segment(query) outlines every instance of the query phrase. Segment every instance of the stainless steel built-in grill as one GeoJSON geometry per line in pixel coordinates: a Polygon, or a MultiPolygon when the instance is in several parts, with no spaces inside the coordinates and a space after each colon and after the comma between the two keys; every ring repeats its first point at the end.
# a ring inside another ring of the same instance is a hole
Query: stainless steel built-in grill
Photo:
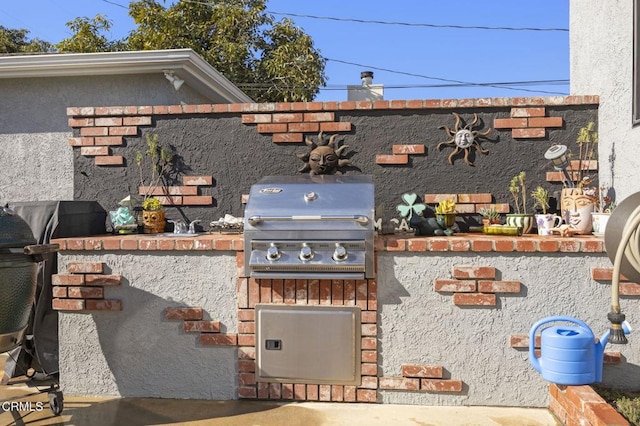
{"type": "Polygon", "coordinates": [[[374,187],[370,176],[303,175],[305,176],[267,177],[252,186],[245,212],[244,234],[245,238],[245,271],[248,276],[258,278],[343,279],[360,279],[375,277],[373,248],[374,230],[374,187]]]}

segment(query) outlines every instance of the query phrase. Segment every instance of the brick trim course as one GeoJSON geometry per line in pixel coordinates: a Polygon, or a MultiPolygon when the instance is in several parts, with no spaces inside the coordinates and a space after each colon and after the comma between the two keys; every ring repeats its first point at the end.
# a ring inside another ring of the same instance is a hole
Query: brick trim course
{"type": "MultiPolygon", "coordinates": [[[[265,113],[307,111],[343,111],[364,110],[435,109],[460,107],[471,108],[516,107],[516,108],[568,105],[594,105],[599,103],[599,97],[595,95],[578,95],[572,96],[497,98],[448,99],[402,100],[379,101],[299,102],[227,104],[219,104],[156,106],[122,106],[100,107],[67,107],[67,116],[79,121],[72,124],[90,123],[92,118],[107,116],[138,116],[188,114],[201,113],[216,114],[239,113],[265,113]]],[[[149,120],[142,120],[128,119],[128,125],[147,125],[151,123],[149,116],[149,120]]]]}
{"type": "MultiPolygon", "coordinates": [[[[456,234],[450,237],[417,237],[410,235],[378,235],[375,240],[375,251],[402,252],[527,252],[552,253],[606,253],[602,236],[586,235],[569,237],[549,236],[540,236],[531,233],[517,237],[492,236],[481,234],[456,234]]],[[[216,234],[212,233],[182,239],[178,238],[167,238],[151,235],[110,235],[53,239],[52,243],[60,244],[60,251],[132,251],[143,250],[174,251],[178,250],[195,251],[209,250],[242,251],[244,247],[243,236],[238,234],[216,234]]],[[[629,287],[633,292],[636,287],[629,287]]]]}

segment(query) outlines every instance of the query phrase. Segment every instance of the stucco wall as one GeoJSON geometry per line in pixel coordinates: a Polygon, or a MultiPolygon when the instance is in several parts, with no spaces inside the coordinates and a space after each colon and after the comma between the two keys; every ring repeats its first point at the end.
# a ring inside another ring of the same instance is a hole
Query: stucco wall
{"type": "Polygon", "coordinates": [[[24,133],[0,134],[0,170],[2,170],[0,181],[0,205],[10,202],[54,200],[73,200],[73,153],[68,144],[69,133],[24,133]]]}
{"type": "MultiPolygon", "coordinates": [[[[378,315],[377,356],[379,377],[400,377],[402,365],[435,365],[444,367],[444,379],[460,380],[463,384],[462,392],[424,392],[378,389],[378,402],[429,405],[548,406],[548,385],[530,365],[527,350],[511,348],[510,336],[525,335],[536,321],[551,315],[568,315],[587,322],[598,337],[608,329],[610,285],[590,279],[591,267],[609,268],[611,264],[603,253],[455,253],[398,253],[380,252],[378,256],[377,299],[378,315]],[[516,294],[498,293],[496,306],[459,306],[454,304],[452,294],[434,290],[435,279],[451,279],[452,268],[465,265],[494,267],[497,280],[519,281],[522,290],[516,294]]],[[[60,381],[66,394],[168,397],[213,399],[237,399],[237,348],[233,345],[202,347],[195,336],[182,332],[182,321],[167,321],[162,314],[167,307],[204,307],[205,319],[221,321],[223,333],[238,333],[235,254],[208,252],[194,254],[178,251],[170,254],[129,252],[92,254],[62,252],[59,264],[71,262],[104,262],[108,273],[123,276],[123,285],[106,289],[106,298],[122,299],[122,311],[104,312],[60,312],[60,381]]],[[[604,366],[604,382],[619,388],[637,388],[640,345],[631,335],[629,346],[607,346],[607,351],[621,351],[621,364],[604,366]]],[[[638,298],[622,297],[622,312],[632,312],[638,308],[638,298]]]]}
{"type": "Polygon", "coordinates": [[[185,84],[177,93],[162,74],[154,75],[75,77],[8,79],[0,79],[0,91],[2,98],[0,105],[0,169],[2,173],[0,180],[0,205],[8,202],[74,199],[73,184],[73,150],[67,143],[73,132],[69,128],[66,108],[70,106],[140,104],[148,105],[208,102],[185,84]]]}
{"type": "Polygon", "coordinates": [[[65,394],[99,395],[230,400],[237,398],[236,347],[202,347],[197,342],[197,335],[182,332],[182,321],[169,321],[164,318],[164,309],[170,307],[203,307],[206,319],[221,322],[223,332],[237,333],[235,253],[209,253],[203,254],[175,254],[171,255],[128,253],[89,256],[61,255],[59,265],[72,261],[104,262],[109,273],[122,275],[123,285],[106,289],[105,298],[122,299],[122,311],[112,312],[78,313],[59,312],[60,383],[65,394]]]}
{"type": "MultiPolygon", "coordinates": [[[[548,385],[529,364],[528,351],[510,348],[509,339],[512,334],[526,334],[536,321],[551,315],[568,315],[585,321],[598,337],[608,329],[606,315],[609,310],[610,286],[595,282],[589,276],[590,267],[611,267],[606,256],[586,256],[582,254],[559,256],[504,254],[500,255],[476,254],[401,255],[384,253],[378,256],[378,301],[380,320],[379,350],[383,376],[399,376],[401,364],[442,365],[453,378],[464,381],[463,394],[450,394],[380,391],[384,402],[429,405],[481,405],[548,406],[548,385]],[[498,306],[483,308],[454,306],[450,294],[434,292],[434,280],[449,278],[454,265],[494,266],[502,280],[520,281],[523,289],[519,294],[498,295],[498,306]]],[[[621,387],[638,386],[630,372],[637,370],[636,365],[619,366],[604,366],[604,382],[621,387]]],[[[607,350],[622,352],[628,363],[635,364],[640,357],[640,345],[637,341],[625,346],[608,346],[607,350]]],[[[621,301],[622,311],[633,312],[638,308],[637,299],[621,301]]]]}
{"type": "Polygon", "coordinates": [[[637,154],[640,137],[640,128],[632,128],[633,56],[633,2],[625,0],[595,0],[591,1],[573,0],[570,5],[570,70],[571,93],[576,95],[594,94],[600,97],[599,115],[598,119],[599,141],[600,175],[601,182],[607,182],[615,187],[619,201],[640,190],[640,182],[637,178],[637,173],[640,166],[640,159],[637,154]]]}
{"type": "MultiPolygon", "coordinates": [[[[471,405],[548,406],[548,385],[529,364],[527,351],[510,348],[510,335],[527,333],[536,321],[551,315],[568,315],[585,321],[598,337],[608,329],[607,313],[610,305],[610,286],[593,281],[589,275],[590,267],[611,267],[607,256],[561,255],[470,254],[460,255],[439,253],[435,255],[383,254],[378,257],[379,357],[383,376],[400,376],[401,364],[442,365],[451,378],[463,380],[463,392],[459,394],[380,391],[384,403],[433,405],[471,405]],[[521,281],[522,291],[518,294],[499,294],[497,307],[455,307],[450,294],[434,292],[434,279],[449,279],[454,265],[495,266],[499,279],[521,281]]],[[[622,351],[624,365],[604,366],[604,382],[619,387],[637,387],[637,365],[640,360],[640,344],[632,342],[628,345],[607,346],[607,351],[622,351]]],[[[622,312],[637,312],[638,300],[621,300],[622,312]]]]}

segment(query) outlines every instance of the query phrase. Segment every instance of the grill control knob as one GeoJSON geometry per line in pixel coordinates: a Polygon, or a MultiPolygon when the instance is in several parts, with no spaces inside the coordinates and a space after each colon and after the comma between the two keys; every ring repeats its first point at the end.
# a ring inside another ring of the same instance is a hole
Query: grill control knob
{"type": "Polygon", "coordinates": [[[343,261],[347,259],[348,255],[347,251],[345,247],[339,244],[336,244],[336,247],[333,254],[333,259],[336,261],[343,261]]]}
{"type": "Polygon", "coordinates": [[[267,259],[272,261],[280,259],[281,255],[281,254],[278,248],[275,244],[271,243],[268,249],[267,250],[267,259]]]}
{"type": "Polygon", "coordinates": [[[299,258],[304,261],[308,261],[312,259],[314,256],[314,254],[311,248],[307,244],[303,244],[303,245],[300,251],[299,258]]]}

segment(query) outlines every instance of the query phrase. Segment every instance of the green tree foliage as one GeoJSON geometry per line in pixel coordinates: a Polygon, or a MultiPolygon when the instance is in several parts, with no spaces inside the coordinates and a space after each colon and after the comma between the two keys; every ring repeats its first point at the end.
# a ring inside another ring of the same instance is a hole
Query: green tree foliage
{"type": "Polygon", "coordinates": [[[112,23],[105,15],[96,15],[94,18],[80,17],[66,23],[66,26],[73,32],[72,36],[63,40],[55,46],[61,52],[87,53],[92,52],[106,52],[111,51],[124,50],[124,46],[122,41],[111,41],[104,35],[110,31],[112,23]]]}
{"type": "MultiPolygon", "coordinates": [[[[299,101],[311,101],[318,92],[319,87],[326,84],[325,61],[310,36],[288,19],[278,21],[266,11],[266,0],[182,0],[168,7],[155,0],[134,0],[129,5],[129,14],[138,26],[123,40],[111,40],[107,37],[113,24],[105,15],[98,15],[93,18],[79,17],[65,24],[73,34],[54,46],[60,52],[74,52],[78,53],[132,50],[156,50],[186,48],[192,48],[217,70],[258,102],[299,101]]],[[[35,52],[47,52],[55,50],[51,44],[37,40],[26,40],[27,30],[10,30],[0,27],[0,53],[35,52]]]]}
{"type": "Polygon", "coordinates": [[[314,47],[312,39],[289,20],[276,21],[273,16],[266,13],[266,0],[252,0],[180,1],[167,8],[154,0],[140,0],[130,3],[130,13],[138,27],[131,33],[126,41],[126,50],[137,50],[191,48],[231,81],[243,89],[256,101],[311,101],[320,87],[327,82],[324,72],[325,60],[314,47]]]}
{"type": "Polygon", "coordinates": [[[0,54],[24,53],[45,52],[49,52],[53,51],[53,47],[50,43],[37,39],[38,38],[29,40],[27,37],[29,31],[24,29],[10,29],[0,26],[0,54]]]}

